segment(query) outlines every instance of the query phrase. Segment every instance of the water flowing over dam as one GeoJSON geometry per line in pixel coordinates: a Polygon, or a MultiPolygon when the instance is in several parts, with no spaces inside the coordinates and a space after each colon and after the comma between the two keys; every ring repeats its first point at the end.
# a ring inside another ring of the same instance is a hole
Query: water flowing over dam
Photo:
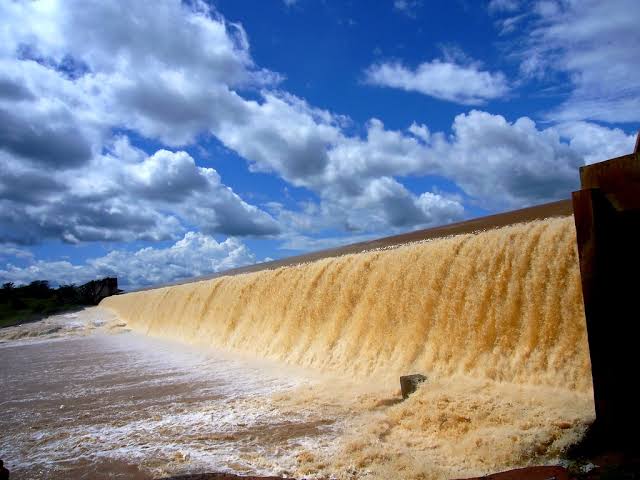
{"type": "Polygon", "coordinates": [[[121,478],[156,479],[178,474],[224,472],[304,478],[405,478],[438,480],[474,477],[518,467],[575,461],[567,450],[619,438],[618,445],[635,443],[638,417],[627,383],[636,371],[637,322],[631,321],[639,261],[637,250],[639,159],[636,153],[581,169],[582,190],[573,193],[573,199],[287,259],[245,267],[210,278],[107,297],[96,308],[50,318],[42,323],[8,328],[0,332],[0,358],[5,368],[0,402],[8,413],[0,418],[0,454],[11,459],[16,478],[121,478]],[[413,373],[424,374],[429,378],[403,401],[397,377],[413,373]]]}
{"type": "Polygon", "coordinates": [[[396,382],[399,374],[416,371],[441,379],[456,375],[528,385],[541,385],[587,393],[591,388],[591,376],[573,219],[566,217],[534,221],[492,230],[316,261],[311,263],[126,294],[105,299],[101,305],[115,311],[133,330],[190,343],[247,353],[305,367],[373,377],[382,382],[396,382]]]}
{"type": "Polygon", "coordinates": [[[0,358],[13,367],[2,372],[7,386],[0,398],[8,414],[0,418],[0,453],[11,460],[12,478],[135,478],[147,480],[180,474],[217,471],[302,478],[407,478],[439,480],[470,477],[521,466],[558,462],[567,448],[581,439],[594,419],[593,391],[573,217],[562,216],[285,266],[108,297],[96,308],[0,332],[0,358]],[[400,395],[398,375],[423,372],[429,380],[403,402],[400,395]]]}

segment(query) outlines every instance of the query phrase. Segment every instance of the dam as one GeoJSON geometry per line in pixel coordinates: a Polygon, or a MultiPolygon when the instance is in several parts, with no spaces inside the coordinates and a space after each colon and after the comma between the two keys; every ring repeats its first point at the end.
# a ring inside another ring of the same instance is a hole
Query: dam
{"type": "MultiPolygon", "coordinates": [[[[625,438],[622,417],[633,427],[636,417],[619,384],[636,366],[628,350],[635,338],[634,323],[621,321],[603,336],[603,305],[611,304],[612,295],[626,294],[612,310],[622,320],[632,296],[628,290],[601,286],[630,276],[622,261],[634,266],[632,226],[637,225],[635,180],[638,152],[608,165],[583,170],[583,189],[566,201],[228,272],[221,275],[109,297],[83,317],[82,336],[63,326],[60,337],[49,346],[19,338],[45,366],[59,365],[73,381],[51,387],[62,394],[54,400],[37,398],[24,387],[19,400],[0,398],[30,428],[43,428],[50,433],[30,437],[18,426],[0,421],[5,431],[20,432],[23,451],[56,465],[42,478],[68,478],[70,472],[100,479],[96,465],[127,478],[162,478],[174,474],[213,471],[306,478],[409,478],[437,480],[477,476],[517,467],[562,463],[565,453],[594,430],[599,439],[625,438]],[[413,395],[402,402],[397,377],[420,372],[428,378],[413,395]],[[34,420],[24,407],[42,401],[47,411],[34,420]],[[64,394],[64,388],[75,388],[73,395],[64,394]],[[611,257],[612,244],[620,251],[611,257]],[[614,354],[620,344],[626,351],[614,354]]],[[[11,364],[25,365],[19,351],[6,341],[0,349],[11,364]]],[[[32,385],[54,381],[19,367],[12,385],[33,374],[32,385]]],[[[24,460],[23,478],[37,478],[41,473],[24,460]]],[[[3,443],[1,448],[20,458],[21,452],[3,443]]]]}
{"type": "MultiPolygon", "coordinates": [[[[571,216],[564,202],[485,219],[482,229],[474,231],[473,221],[371,244],[358,244],[305,259],[298,259],[236,271],[230,275],[108,298],[102,302],[134,329],[145,334],[245,354],[325,372],[334,372],[390,388],[398,377],[409,372],[422,372],[435,382],[459,378],[562,390],[594,399],[596,417],[583,444],[627,448],[640,422],[624,386],[638,365],[632,353],[639,332],[636,322],[620,323],[633,309],[633,273],[640,265],[637,251],[640,173],[639,135],[633,154],[581,168],[582,190],[573,193],[571,216]],[[619,329],[604,327],[611,317],[618,320],[619,329]]],[[[590,414],[585,406],[583,419],[590,414]]]]}
{"type": "MultiPolygon", "coordinates": [[[[347,477],[352,468],[383,479],[400,470],[408,478],[459,478],[557,459],[563,450],[580,439],[594,418],[592,379],[574,219],[563,213],[566,203],[551,206],[551,216],[485,230],[476,230],[354,253],[142,291],[107,298],[101,303],[136,332],[200,349],[206,348],[319,373],[325,379],[312,387],[277,399],[293,411],[324,410],[334,403],[347,410],[338,415],[346,425],[332,453],[309,449],[299,454],[295,478],[309,475],[347,477]],[[397,403],[399,375],[422,371],[429,381],[405,402],[397,403]]],[[[548,209],[523,212],[529,216],[547,216],[548,209]]]]}
{"type": "Polygon", "coordinates": [[[346,255],[303,264],[109,297],[101,305],[112,310],[132,328],[146,334],[256,355],[305,367],[382,378],[395,383],[401,373],[416,370],[440,377],[463,374],[483,379],[544,385],[586,391],[591,388],[589,359],[573,218],[567,217],[535,221],[482,232],[405,245],[396,248],[346,255]]]}

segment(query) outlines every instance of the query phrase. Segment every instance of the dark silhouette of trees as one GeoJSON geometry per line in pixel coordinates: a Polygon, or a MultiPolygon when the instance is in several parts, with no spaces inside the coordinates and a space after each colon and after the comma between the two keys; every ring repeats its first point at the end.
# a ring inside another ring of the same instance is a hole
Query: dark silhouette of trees
{"type": "Polygon", "coordinates": [[[44,280],[36,280],[31,282],[31,283],[24,287],[20,287],[18,288],[24,290],[24,296],[40,299],[45,299],[51,297],[51,289],[48,281],[44,280]]]}
{"type": "Polygon", "coordinates": [[[44,280],[33,281],[27,285],[17,286],[12,282],[5,282],[0,289],[0,327],[37,319],[63,311],[87,305],[97,305],[102,298],[121,292],[117,287],[117,278],[106,278],[101,280],[95,280],[79,286],[72,284],[64,284],[55,289],[51,287],[48,281],[44,280]]]}
{"type": "Polygon", "coordinates": [[[81,297],[75,284],[68,284],[59,286],[55,293],[58,300],[63,303],[78,303],[81,297]]]}

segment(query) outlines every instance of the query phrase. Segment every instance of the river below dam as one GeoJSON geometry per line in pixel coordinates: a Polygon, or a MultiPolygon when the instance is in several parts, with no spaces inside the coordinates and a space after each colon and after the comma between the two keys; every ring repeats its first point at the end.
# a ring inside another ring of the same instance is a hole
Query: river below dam
{"type": "Polygon", "coordinates": [[[581,436],[594,414],[590,393],[558,388],[522,385],[456,376],[432,379],[407,400],[401,403],[398,385],[371,377],[330,375],[241,355],[190,346],[146,336],[128,330],[111,311],[91,307],[81,312],[53,317],[37,323],[4,329],[0,332],[0,369],[3,387],[0,391],[0,454],[14,479],[113,478],[149,479],[178,474],[217,471],[312,478],[452,478],[470,476],[523,465],[558,462],[564,449],[581,436]]]}

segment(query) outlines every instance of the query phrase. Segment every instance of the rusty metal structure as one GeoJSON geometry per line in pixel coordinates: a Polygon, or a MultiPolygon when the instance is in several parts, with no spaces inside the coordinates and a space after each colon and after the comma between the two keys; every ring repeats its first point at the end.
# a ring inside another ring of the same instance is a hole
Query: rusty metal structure
{"type": "Polygon", "coordinates": [[[639,131],[634,153],[580,168],[581,190],[573,193],[572,198],[579,256],[593,380],[596,420],[590,433],[591,442],[606,447],[628,447],[639,444],[635,438],[640,427],[640,406],[635,392],[640,366],[640,293],[638,280],[640,272],[640,135],[639,131]]]}

